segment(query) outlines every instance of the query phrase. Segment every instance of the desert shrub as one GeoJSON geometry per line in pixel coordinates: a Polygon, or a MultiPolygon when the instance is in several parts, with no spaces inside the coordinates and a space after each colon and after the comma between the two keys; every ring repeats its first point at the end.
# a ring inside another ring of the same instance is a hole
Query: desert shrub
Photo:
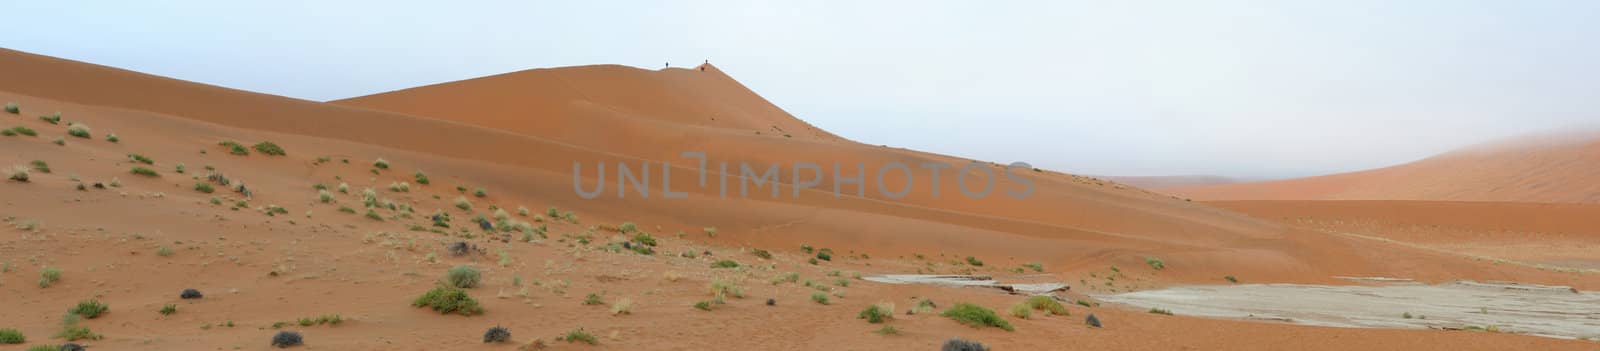
{"type": "Polygon", "coordinates": [[[639,233],[634,236],[633,241],[639,244],[649,246],[657,246],[658,244],[657,240],[653,238],[650,234],[646,233],[639,233]]]}
{"type": "Polygon", "coordinates": [[[176,304],[167,304],[162,307],[159,311],[160,314],[165,315],[170,315],[176,312],[176,304]]]}
{"type": "Polygon", "coordinates": [[[1069,315],[1069,311],[1060,302],[1049,296],[1039,295],[1027,298],[1023,303],[1027,305],[1030,309],[1044,311],[1054,315],[1069,315]]]}
{"type": "Polygon", "coordinates": [[[617,231],[621,233],[626,234],[631,233],[637,231],[637,227],[635,223],[631,222],[625,222],[617,227],[617,231]]]}
{"type": "Polygon", "coordinates": [[[1231,283],[1237,283],[1239,282],[1238,279],[1233,276],[1229,275],[1231,276],[1226,276],[1223,278],[1231,283]]]}
{"type": "Polygon", "coordinates": [[[137,175],[152,177],[159,177],[159,173],[149,168],[141,167],[136,166],[130,169],[130,172],[137,175]]]}
{"type": "Polygon", "coordinates": [[[703,232],[709,236],[715,236],[718,231],[719,230],[715,227],[703,227],[703,232]]]}
{"type": "Polygon", "coordinates": [[[986,327],[984,326],[996,327],[1008,331],[1013,331],[1014,329],[1010,323],[996,314],[994,311],[974,304],[966,303],[957,303],[951,308],[942,313],[941,316],[947,317],[963,324],[975,327],[986,327]]]}
{"type": "Polygon", "coordinates": [[[340,212],[349,213],[353,214],[357,211],[350,207],[346,206],[342,206],[336,210],[340,212]]]}
{"type": "Polygon", "coordinates": [[[46,267],[41,270],[38,285],[42,288],[47,287],[57,282],[61,279],[62,273],[59,269],[51,267],[46,267]]]}
{"type": "Polygon", "coordinates": [[[39,116],[40,120],[47,122],[51,124],[57,124],[61,121],[61,117],[60,112],[56,112],[53,114],[47,115],[43,115],[39,116]]]}
{"type": "Polygon", "coordinates": [[[373,210],[368,209],[364,216],[370,219],[379,221],[383,221],[384,219],[382,215],[373,210]]]}
{"type": "Polygon", "coordinates": [[[68,135],[81,138],[91,138],[90,128],[84,124],[74,123],[69,126],[67,131],[68,135]]]}
{"type": "Polygon", "coordinates": [[[186,172],[186,166],[182,163],[177,163],[174,167],[174,171],[177,173],[182,174],[186,172]]]}
{"type": "Polygon", "coordinates": [[[798,281],[800,276],[798,273],[792,272],[787,272],[774,277],[770,281],[773,285],[777,285],[781,283],[794,283],[798,281]]]}
{"type": "Polygon", "coordinates": [[[341,193],[348,194],[349,192],[349,185],[346,183],[341,182],[337,187],[336,190],[341,193]]]}
{"type": "Polygon", "coordinates": [[[379,169],[389,169],[390,165],[388,161],[380,157],[374,161],[373,166],[379,169]]]}
{"type": "Polygon", "coordinates": [[[194,190],[204,193],[210,194],[215,191],[213,187],[210,183],[202,182],[196,182],[194,188],[194,190]]]}
{"type": "Polygon", "coordinates": [[[14,102],[8,102],[4,108],[5,112],[12,114],[20,114],[20,109],[18,104],[14,102]]]}
{"type": "Polygon", "coordinates": [[[899,335],[900,333],[898,329],[890,325],[885,325],[879,329],[874,331],[874,333],[882,335],[899,335]]]}
{"type": "Polygon", "coordinates": [[[108,133],[105,140],[112,143],[118,143],[120,142],[120,138],[114,133],[108,133]]]}
{"type": "Polygon", "coordinates": [[[249,153],[248,149],[243,145],[237,142],[229,140],[226,140],[219,142],[219,145],[227,148],[230,154],[237,155],[248,155],[249,153]]]}
{"type": "Polygon", "coordinates": [[[86,340],[97,340],[102,338],[102,336],[93,332],[87,326],[67,325],[58,333],[54,337],[69,341],[86,340]]]}
{"type": "Polygon", "coordinates": [[[33,129],[21,126],[17,126],[9,130],[17,134],[28,136],[37,136],[37,132],[33,129]]]}
{"type": "Polygon", "coordinates": [[[274,143],[269,141],[264,141],[253,145],[253,149],[263,154],[277,156],[282,156],[287,154],[281,147],[274,143]]]}
{"type": "Polygon", "coordinates": [[[149,165],[153,165],[153,160],[150,158],[140,154],[128,154],[129,159],[143,164],[149,165]]]}
{"type": "Polygon", "coordinates": [[[752,249],[752,254],[759,258],[766,259],[771,259],[773,258],[772,254],[768,251],[763,249],[752,249]]]}
{"type": "Polygon", "coordinates": [[[6,328],[8,329],[0,329],[0,344],[21,344],[25,342],[26,338],[21,332],[16,329],[6,328]]]}
{"type": "Polygon", "coordinates": [[[909,310],[906,312],[909,314],[917,314],[926,313],[934,311],[937,307],[936,303],[930,299],[925,298],[921,299],[918,299],[917,303],[909,310]]]}
{"type": "Polygon", "coordinates": [[[75,306],[67,311],[68,313],[77,315],[83,318],[90,319],[96,318],[108,311],[109,306],[94,299],[87,300],[81,301],[75,306]]]}
{"type": "Polygon", "coordinates": [[[720,260],[711,264],[711,268],[737,268],[741,265],[737,262],[732,260],[720,260]]]}
{"type": "Polygon", "coordinates": [[[1032,269],[1033,271],[1043,273],[1044,269],[1041,263],[1035,262],[1031,262],[1023,265],[1025,267],[1032,269]]]}
{"type": "Polygon", "coordinates": [[[599,342],[597,337],[587,332],[582,327],[577,329],[573,330],[562,336],[558,339],[572,343],[576,343],[580,342],[592,345],[597,345],[599,342]]]}
{"type": "Polygon", "coordinates": [[[496,326],[487,330],[483,336],[483,343],[502,343],[510,341],[511,335],[508,329],[501,326],[496,326]]]}
{"type": "Polygon", "coordinates": [[[482,198],[487,196],[486,190],[482,188],[477,188],[474,192],[474,196],[477,197],[482,198]]]}
{"type": "Polygon", "coordinates": [[[458,196],[454,201],[454,206],[462,210],[466,211],[470,211],[473,207],[471,202],[465,197],[458,196]]]}
{"type": "Polygon", "coordinates": [[[1010,314],[1014,317],[1021,319],[1028,319],[1031,315],[1032,308],[1024,302],[1019,302],[1019,303],[1011,305],[1008,310],[1010,314]]]}
{"type": "Polygon", "coordinates": [[[987,351],[990,349],[980,342],[966,340],[959,338],[953,338],[946,341],[941,347],[940,351],[987,351]]]}
{"type": "Polygon", "coordinates": [[[303,338],[300,333],[293,331],[279,331],[271,338],[271,346],[281,348],[285,348],[302,345],[303,343],[303,338]]]}
{"type": "Polygon", "coordinates": [[[858,315],[858,319],[864,319],[873,324],[877,324],[885,322],[893,318],[894,310],[894,305],[890,302],[881,302],[870,306],[861,311],[858,315]]]}
{"type": "Polygon", "coordinates": [[[198,299],[203,298],[203,294],[196,289],[188,288],[183,290],[180,294],[180,299],[198,299]]]}
{"type": "Polygon", "coordinates": [[[333,201],[333,197],[331,193],[325,189],[323,190],[318,190],[318,198],[321,203],[330,203],[333,201]]]}
{"type": "Polygon", "coordinates": [[[65,140],[61,138],[57,138],[53,140],[52,139],[52,143],[57,145],[60,146],[64,146],[65,144],[65,140]]]}
{"type": "Polygon", "coordinates": [[[482,313],[483,309],[480,304],[462,289],[446,285],[440,285],[414,300],[412,304],[415,307],[429,307],[442,314],[455,313],[468,316],[482,313]]]}
{"type": "Polygon", "coordinates": [[[48,164],[44,161],[40,160],[34,160],[30,162],[33,170],[38,171],[42,173],[51,173],[51,169],[48,164]]]}
{"type": "Polygon", "coordinates": [[[1152,308],[1147,312],[1153,314],[1173,315],[1173,314],[1174,313],[1169,310],[1157,308],[1152,308]]]}
{"type": "Polygon", "coordinates": [[[980,260],[979,260],[972,256],[969,256],[965,259],[968,264],[976,267],[980,267],[984,266],[984,263],[980,260]]]}
{"type": "Polygon", "coordinates": [[[693,306],[694,308],[706,311],[712,310],[712,301],[703,300],[701,301],[697,301],[693,306]]]}
{"type": "Polygon", "coordinates": [[[4,130],[0,130],[0,136],[5,136],[9,137],[12,136],[16,136],[18,133],[13,129],[2,129],[4,130]]]}
{"type": "Polygon", "coordinates": [[[1156,270],[1161,270],[1165,268],[1164,262],[1160,259],[1155,257],[1145,257],[1146,263],[1152,268],[1156,270]]]}
{"type": "Polygon", "coordinates": [[[830,304],[829,294],[822,292],[818,291],[811,294],[811,300],[819,304],[826,305],[830,304]]]}
{"type": "Polygon", "coordinates": [[[594,293],[590,293],[586,295],[582,305],[600,305],[604,304],[603,300],[601,295],[594,293]]]}
{"type": "Polygon", "coordinates": [[[415,182],[419,184],[426,185],[430,184],[430,180],[428,176],[424,173],[420,171],[417,171],[414,176],[415,182]]]}
{"type": "Polygon", "coordinates": [[[744,295],[742,287],[720,280],[715,280],[709,284],[708,289],[711,295],[713,295],[717,302],[723,302],[726,296],[732,296],[736,298],[743,298],[744,295]]]}
{"type": "MultiPolygon", "coordinates": [[[[44,345],[36,345],[28,347],[25,351],[62,351],[67,349],[67,345],[51,345],[48,344],[44,345]]],[[[73,344],[67,344],[70,345],[75,345],[73,344]]],[[[76,349],[73,350],[76,351],[76,349]]]]}
{"type": "Polygon", "coordinates": [[[458,265],[448,270],[446,280],[452,286],[459,288],[471,288],[477,286],[480,282],[481,278],[481,274],[479,270],[471,266],[463,265],[458,265]]]}
{"type": "Polygon", "coordinates": [[[30,182],[30,171],[29,167],[21,165],[14,165],[7,173],[10,180],[21,182],[30,182]]]}
{"type": "Polygon", "coordinates": [[[613,315],[622,315],[631,314],[633,306],[633,300],[626,298],[622,298],[613,303],[612,306],[611,311],[613,315]]]}

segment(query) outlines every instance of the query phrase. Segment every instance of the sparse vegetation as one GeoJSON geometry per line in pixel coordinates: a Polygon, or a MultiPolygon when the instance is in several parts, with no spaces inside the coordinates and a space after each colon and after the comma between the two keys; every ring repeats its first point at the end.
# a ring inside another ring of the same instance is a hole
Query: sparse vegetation
{"type": "Polygon", "coordinates": [[[994,327],[1009,331],[1015,331],[1010,323],[996,314],[994,311],[974,304],[966,303],[957,303],[951,308],[942,313],[941,316],[947,317],[963,324],[975,327],[994,327]]]}
{"type": "Polygon", "coordinates": [[[73,123],[67,128],[68,135],[81,138],[92,138],[89,127],[83,124],[77,123],[73,123]]]}
{"type": "Polygon", "coordinates": [[[150,177],[159,177],[159,173],[151,169],[137,166],[130,169],[131,173],[138,175],[150,177]]]}
{"type": "Polygon", "coordinates": [[[167,304],[162,307],[159,311],[160,314],[165,315],[170,315],[176,313],[176,304],[167,304]]]}
{"type": "Polygon", "coordinates": [[[59,146],[65,146],[65,140],[61,138],[57,138],[53,140],[52,139],[52,143],[59,146]]]}
{"type": "MultiPolygon", "coordinates": [[[[46,267],[41,270],[38,285],[42,288],[48,287],[61,279],[62,273],[59,269],[51,267],[46,267]]],[[[31,230],[33,226],[29,225],[25,230],[31,230]]]]}
{"type": "Polygon", "coordinates": [[[14,102],[9,102],[4,106],[4,111],[11,114],[20,114],[20,109],[18,104],[14,102]]]}
{"type": "Polygon", "coordinates": [[[1154,257],[1145,257],[1146,263],[1153,269],[1157,270],[1161,270],[1165,268],[1165,264],[1161,259],[1154,257]]]}
{"type": "Polygon", "coordinates": [[[465,290],[451,286],[439,285],[412,302],[413,307],[429,307],[442,314],[455,313],[468,316],[482,313],[483,309],[476,300],[471,297],[465,290]]]}
{"type": "Polygon", "coordinates": [[[570,343],[585,343],[591,345],[595,345],[599,344],[598,338],[587,332],[582,328],[578,328],[567,333],[559,338],[559,340],[566,341],[570,343]]]}
{"type": "Polygon", "coordinates": [[[477,197],[482,198],[487,196],[487,193],[485,189],[481,188],[477,188],[473,193],[475,197],[477,197]]]}
{"type": "Polygon", "coordinates": [[[861,311],[858,315],[858,319],[864,319],[873,324],[883,323],[893,318],[894,312],[894,304],[891,302],[881,302],[872,305],[861,311]]]}
{"type": "MultiPolygon", "coordinates": [[[[21,332],[16,329],[7,328],[5,329],[0,329],[0,344],[21,344],[26,342],[26,338],[21,332]]],[[[14,107],[14,105],[8,105],[8,107],[14,107]]]]}
{"type": "Polygon", "coordinates": [[[263,154],[277,156],[282,156],[287,154],[281,147],[274,143],[269,141],[264,141],[254,145],[253,149],[263,154]]]}
{"type": "Polygon", "coordinates": [[[384,220],[383,216],[377,212],[373,210],[369,209],[364,216],[370,219],[380,221],[384,220]]]}
{"type": "Polygon", "coordinates": [[[415,182],[422,185],[426,185],[430,184],[430,180],[428,176],[421,171],[417,171],[414,176],[415,182]]]}
{"type": "Polygon", "coordinates": [[[112,143],[118,143],[120,142],[120,138],[114,133],[108,133],[106,136],[105,140],[112,143]]]}
{"type": "Polygon", "coordinates": [[[600,305],[604,304],[604,302],[601,295],[595,293],[587,294],[583,302],[583,305],[600,305]]]}
{"type": "Polygon", "coordinates": [[[1041,263],[1035,262],[1031,262],[1023,265],[1025,267],[1032,269],[1033,271],[1041,273],[1045,271],[1041,263]]]}
{"type": "Polygon", "coordinates": [[[1052,297],[1043,295],[1036,295],[1026,299],[1023,303],[1031,309],[1036,310],[1045,311],[1053,315],[1058,315],[1065,316],[1070,314],[1066,307],[1052,297]]]}
{"type": "Polygon", "coordinates": [[[40,120],[47,122],[51,124],[57,124],[61,121],[61,117],[60,112],[56,112],[48,115],[43,115],[39,116],[40,120]]]}
{"type": "Polygon", "coordinates": [[[18,135],[33,136],[37,136],[37,132],[33,129],[21,126],[17,126],[10,129],[6,129],[12,134],[6,134],[6,136],[18,135]]]}
{"type": "Polygon", "coordinates": [[[959,338],[953,338],[946,341],[941,347],[940,351],[989,351],[989,348],[980,342],[966,340],[959,338]]]}
{"type": "Polygon", "coordinates": [[[452,286],[459,288],[472,288],[478,285],[481,279],[481,274],[478,269],[471,266],[463,265],[459,265],[450,269],[447,274],[447,282],[452,286]]]}
{"type": "Polygon", "coordinates": [[[826,305],[830,304],[830,299],[828,294],[820,291],[811,293],[811,300],[819,304],[826,305]]]}
{"type": "Polygon", "coordinates": [[[882,335],[899,335],[899,330],[891,325],[885,325],[879,329],[874,331],[874,333],[882,335]]]}
{"type": "Polygon", "coordinates": [[[965,260],[969,265],[976,267],[980,267],[984,266],[984,262],[972,256],[967,256],[965,260]]]}
{"type": "Polygon", "coordinates": [[[701,301],[697,301],[693,306],[694,308],[706,311],[712,311],[712,301],[703,300],[701,301]]]}
{"type": "Polygon", "coordinates": [[[249,154],[248,149],[243,145],[237,142],[230,140],[225,140],[220,142],[219,141],[219,145],[227,148],[230,154],[243,156],[249,154]]]}
{"type": "Polygon", "coordinates": [[[1009,307],[1009,313],[1014,317],[1021,319],[1030,319],[1032,310],[1025,302],[1020,302],[1009,307]]]}
{"type": "Polygon", "coordinates": [[[40,160],[34,160],[30,162],[30,164],[34,170],[43,173],[51,173],[51,169],[48,164],[44,161],[40,160]]]}
{"type": "Polygon", "coordinates": [[[611,311],[613,315],[626,315],[631,313],[633,306],[633,300],[626,298],[622,298],[613,303],[612,306],[611,311]]]}
{"type": "Polygon", "coordinates": [[[389,169],[390,165],[388,161],[380,157],[374,161],[373,166],[379,169],[389,169]]]}
{"type": "Polygon", "coordinates": [[[67,311],[68,313],[73,314],[86,319],[92,319],[97,318],[109,310],[109,306],[94,299],[81,301],[75,306],[67,311]]]}
{"type": "Polygon", "coordinates": [[[1235,283],[1236,284],[1239,282],[1238,279],[1233,276],[1229,275],[1231,276],[1226,276],[1223,278],[1231,283],[1235,283]]]}
{"type": "Polygon", "coordinates": [[[711,268],[737,268],[741,265],[737,262],[732,260],[720,260],[711,264],[711,268]]]}
{"type": "Polygon", "coordinates": [[[472,207],[472,203],[466,197],[458,196],[454,201],[454,206],[462,210],[467,211],[471,211],[472,207]]]}
{"type": "Polygon", "coordinates": [[[1174,314],[1169,310],[1157,308],[1151,308],[1148,312],[1148,313],[1157,314],[1169,315],[1170,316],[1174,314]]]}
{"type": "Polygon", "coordinates": [[[27,166],[19,165],[15,165],[7,172],[9,180],[21,182],[30,182],[30,170],[27,166]]]}
{"type": "Polygon", "coordinates": [[[196,182],[194,188],[196,191],[209,194],[214,192],[215,190],[210,183],[202,182],[196,182]]]}
{"type": "Polygon", "coordinates": [[[69,341],[86,340],[97,340],[101,338],[101,335],[93,332],[87,327],[83,326],[79,326],[70,323],[64,327],[62,331],[55,335],[55,337],[69,341]]]}

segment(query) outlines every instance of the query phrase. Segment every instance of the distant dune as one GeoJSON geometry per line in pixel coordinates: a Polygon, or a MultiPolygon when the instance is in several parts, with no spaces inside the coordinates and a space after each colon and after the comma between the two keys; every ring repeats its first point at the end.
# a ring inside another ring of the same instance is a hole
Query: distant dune
{"type": "Polygon", "coordinates": [[[1228,177],[1205,175],[1177,175],[1173,176],[1105,176],[1099,177],[1109,180],[1142,188],[1154,190],[1183,187],[1211,186],[1235,183],[1237,181],[1228,177]]]}
{"type": "Polygon", "coordinates": [[[1200,200],[1430,200],[1587,203],[1600,202],[1600,134],[1587,131],[1527,136],[1487,143],[1396,166],[1356,172],[1286,180],[1170,188],[1163,191],[1200,200]]]}

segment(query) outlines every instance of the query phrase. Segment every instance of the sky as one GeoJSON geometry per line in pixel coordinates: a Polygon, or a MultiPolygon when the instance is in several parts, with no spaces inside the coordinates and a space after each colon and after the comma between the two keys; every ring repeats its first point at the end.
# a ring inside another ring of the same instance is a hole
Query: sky
{"type": "Polygon", "coordinates": [[[6,16],[0,46],[233,88],[322,101],[532,68],[609,63],[657,69],[667,62],[682,67],[708,60],[785,110],[820,127],[854,140],[1000,162],[1022,161],[1047,169],[1099,175],[1218,175],[1247,179],[1296,177],[1384,167],[1500,138],[1596,126],[1600,115],[1600,1],[1388,1],[684,1],[662,2],[598,1],[43,1],[1,0],[6,16]]]}

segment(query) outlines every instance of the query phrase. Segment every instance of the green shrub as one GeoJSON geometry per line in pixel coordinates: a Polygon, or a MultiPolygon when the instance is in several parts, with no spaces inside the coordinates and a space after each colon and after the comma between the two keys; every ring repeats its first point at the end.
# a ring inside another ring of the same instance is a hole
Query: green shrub
{"type": "Polygon", "coordinates": [[[1164,262],[1158,258],[1154,257],[1146,257],[1145,260],[1148,265],[1152,268],[1156,270],[1161,270],[1165,268],[1164,262]]]}
{"type": "Polygon", "coordinates": [[[430,180],[428,176],[422,172],[420,171],[415,173],[414,179],[415,177],[415,182],[419,184],[426,185],[430,184],[430,180]]]}
{"type": "Polygon", "coordinates": [[[22,165],[15,165],[7,171],[8,179],[20,182],[30,182],[30,168],[22,165]]]}
{"type": "Polygon", "coordinates": [[[134,161],[148,165],[153,165],[153,160],[150,158],[140,154],[128,154],[129,159],[134,161]]]}
{"type": "Polygon", "coordinates": [[[759,258],[766,259],[771,259],[773,258],[772,254],[768,251],[763,249],[753,249],[752,254],[759,258]]]}
{"type": "Polygon", "coordinates": [[[204,193],[210,194],[216,191],[210,183],[202,182],[197,182],[194,187],[194,190],[204,193]]]}
{"type": "Polygon", "coordinates": [[[83,318],[89,319],[93,319],[108,311],[110,307],[94,299],[82,301],[68,311],[68,313],[77,315],[83,318]]]}
{"type": "Polygon", "coordinates": [[[1223,278],[1231,283],[1237,283],[1239,282],[1238,279],[1233,276],[1229,275],[1231,276],[1226,276],[1223,278]]]}
{"type": "Polygon", "coordinates": [[[37,136],[37,132],[33,129],[21,126],[17,126],[9,130],[17,134],[29,136],[37,136]]]}
{"type": "Polygon", "coordinates": [[[90,128],[84,124],[74,123],[68,127],[68,135],[81,138],[91,138],[90,128]]]}
{"type": "Polygon", "coordinates": [[[340,212],[348,213],[353,214],[357,212],[352,208],[347,206],[346,206],[342,206],[337,210],[340,212]]]}
{"type": "Polygon", "coordinates": [[[466,291],[452,286],[440,285],[413,301],[412,306],[417,307],[430,307],[434,310],[443,314],[456,313],[469,316],[482,313],[483,309],[476,300],[469,296],[466,291]]]}
{"type": "Polygon", "coordinates": [[[472,205],[470,201],[464,197],[458,196],[454,201],[454,206],[465,211],[469,211],[472,209],[472,205]]]}
{"type": "Polygon", "coordinates": [[[585,298],[582,305],[600,305],[604,304],[603,300],[601,295],[594,293],[589,293],[585,298]]]}
{"type": "Polygon", "coordinates": [[[633,241],[639,244],[649,246],[657,246],[658,242],[651,235],[647,233],[640,233],[634,236],[633,241]]]}
{"type": "Polygon", "coordinates": [[[132,173],[138,175],[153,177],[158,177],[159,173],[151,169],[143,167],[134,167],[129,171],[132,173]]]}
{"type": "Polygon", "coordinates": [[[864,319],[873,324],[878,324],[893,319],[894,311],[893,303],[882,302],[870,306],[861,311],[858,315],[858,319],[864,319]]]}
{"type": "Polygon", "coordinates": [[[451,286],[459,288],[471,288],[477,286],[481,279],[481,274],[478,269],[471,266],[463,265],[459,265],[449,269],[447,276],[447,281],[451,286]]]}
{"type": "Polygon", "coordinates": [[[106,137],[106,141],[113,143],[118,143],[120,142],[120,138],[114,133],[108,133],[106,137]]]}
{"type": "Polygon", "coordinates": [[[737,262],[732,260],[720,260],[711,264],[711,268],[737,268],[741,265],[737,262]]]}
{"type": "MultiPolygon", "coordinates": [[[[8,329],[0,329],[0,344],[21,344],[25,342],[26,338],[21,332],[16,329],[8,329]]],[[[8,107],[15,106],[13,105],[8,105],[8,107]]]]}
{"type": "Polygon", "coordinates": [[[170,315],[176,312],[176,304],[168,304],[159,309],[159,313],[163,315],[170,315]]]}
{"type": "Polygon", "coordinates": [[[52,143],[57,145],[60,146],[65,146],[65,140],[61,138],[57,138],[53,140],[52,139],[52,143]]]}
{"type": "Polygon", "coordinates": [[[1009,313],[1014,317],[1021,319],[1028,319],[1031,315],[1032,308],[1031,308],[1024,302],[1020,302],[1009,307],[1009,313]]]}
{"type": "Polygon", "coordinates": [[[1173,314],[1174,313],[1169,310],[1157,308],[1152,308],[1147,312],[1153,314],[1173,315],[1173,314]]]}
{"type": "Polygon", "coordinates": [[[41,270],[40,277],[38,284],[41,288],[47,287],[57,282],[61,279],[62,273],[59,269],[51,267],[46,267],[41,270]]]}
{"type": "Polygon", "coordinates": [[[12,136],[16,136],[18,133],[13,129],[3,129],[5,130],[0,130],[0,136],[5,136],[9,137],[12,136]]]}
{"type": "Polygon", "coordinates": [[[5,112],[12,114],[20,114],[20,109],[18,104],[14,102],[8,102],[4,108],[5,112]]]}
{"type": "Polygon", "coordinates": [[[365,218],[366,217],[370,219],[379,221],[383,221],[384,219],[381,214],[377,213],[376,211],[372,210],[369,209],[365,214],[365,218]]]}
{"type": "Polygon", "coordinates": [[[243,145],[237,142],[229,140],[226,140],[219,142],[219,145],[226,147],[229,151],[230,154],[243,156],[249,154],[248,149],[243,145]]]}
{"type": "Polygon", "coordinates": [[[819,304],[826,305],[830,304],[829,295],[826,293],[818,291],[811,294],[811,300],[819,304]]]}
{"type": "Polygon", "coordinates": [[[374,161],[373,166],[379,169],[389,169],[390,165],[384,158],[379,158],[374,161]]]}
{"type": "Polygon", "coordinates": [[[570,343],[576,343],[580,342],[592,345],[597,345],[599,342],[595,336],[586,332],[583,328],[577,328],[560,337],[560,340],[566,341],[570,343]]]}
{"type": "Polygon", "coordinates": [[[694,308],[706,311],[712,310],[712,302],[710,301],[703,300],[696,302],[693,306],[694,308]]]}
{"type": "Polygon", "coordinates": [[[1044,311],[1054,315],[1070,315],[1069,311],[1059,302],[1049,296],[1038,295],[1027,298],[1024,302],[1030,309],[1044,311]]]}
{"type": "Polygon", "coordinates": [[[281,147],[274,143],[269,141],[264,141],[254,145],[253,148],[257,151],[263,154],[277,156],[282,156],[287,154],[281,147]]]}
{"type": "Polygon", "coordinates": [[[486,197],[487,195],[486,190],[482,188],[477,188],[474,192],[474,196],[481,198],[486,197]]]}
{"type": "Polygon", "coordinates": [[[996,314],[994,311],[974,304],[966,303],[957,303],[952,308],[940,314],[942,316],[947,317],[963,324],[975,327],[996,327],[1008,331],[1015,331],[1010,323],[996,314]]]}
{"type": "Polygon", "coordinates": [[[972,256],[969,256],[965,259],[968,264],[976,267],[980,267],[984,266],[984,263],[980,260],[979,260],[972,256]]]}
{"type": "Polygon", "coordinates": [[[47,344],[45,345],[37,345],[31,346],[24,351],[60,351],[60,345],[47,344]]]}
{"type": "Polygon", "coordinates": [[[54,114],[48,115],[43,115],[39,116],[40,120],[47,122],[51,124],[57,124],[61,121],[61,117],[60,112],[55,112],[54,114]]]}
{"type": "Polygon", "coordinates": [[[39,160],[34,160],[30,162],[33,170],[38,171],[42,173],[51,173],[51,170],[49,166],[45,161],[39,160]]]}
{"type": "Polygon", "coordinates": [[[1031,269],[1036,272],[1040,272],[1041,273],[1045,271],[1041,263],[1035,262],[1031,262],[1023,265],[1023,266],[1031,269]]]}
{"type": "Polygon", "coordinates": [[[68,325],[54,337],[69,341],[86,340],[96,340],[101,339],[102,336],[93,332],[87,327],[84,326],[68,325]]]}

